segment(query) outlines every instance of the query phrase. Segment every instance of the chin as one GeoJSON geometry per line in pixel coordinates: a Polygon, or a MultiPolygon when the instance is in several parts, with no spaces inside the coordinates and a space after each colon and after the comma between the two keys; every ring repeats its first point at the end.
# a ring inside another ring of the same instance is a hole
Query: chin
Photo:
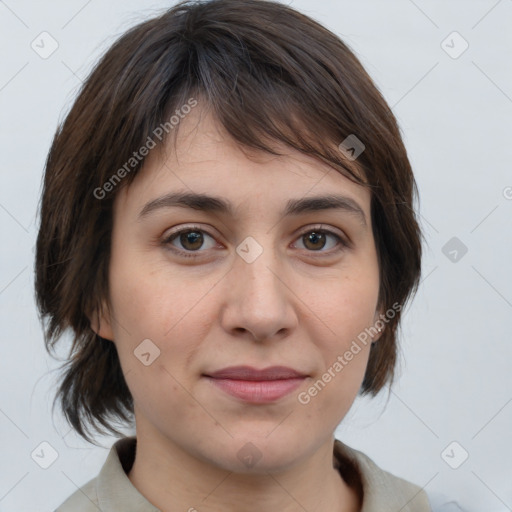
{"type": "Polygon", "coordinates": [[[226,445],[216,444],[214,448],[215,453],[210,453],[209,462],[228,471],[245,474],[255,474],[276,473],[287,470],[297,464],[302,457],[306,455],[307,447],[302,436],[298,436],[296,442],[289,436],[280,436],[266,433],[265,435],[252,436],[248,435],[238,436],[230,440],[226,445]]]}

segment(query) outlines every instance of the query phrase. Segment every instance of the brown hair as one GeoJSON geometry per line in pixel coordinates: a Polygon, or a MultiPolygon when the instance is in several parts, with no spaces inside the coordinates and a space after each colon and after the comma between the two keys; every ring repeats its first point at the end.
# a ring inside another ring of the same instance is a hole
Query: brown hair
{"type": "MultiPolygon", "coordinates": [[[[169,127],[169,118],[192,97],[202,101],[239,145],[278,154],[271,144],[275,140],[321,160],[371,191],[371,215],[380,268],[379,304],[384,310],[395,304],[405,305],[418,286],[421,266],[421,233],[412,207],[417,188],[396,120],[386,102],[352,51],[338,37],[315,21],[282,4],[265,0],[183,1],[162,14],[128,30],[104,55],[84,84],[72,108],[57,131],[47,158],[40,210],[41,221],[37,241],[35,288],[37,303],[44,325],[46,349],[51,353],[64,331],[72,329],[72,345],[57,395],[67,420],[83,438],[91,441],[89,425],[101,432],[119,433],[112,422],[133,420],[133,401],[122,372],[114,342],[99,337],[90,326],[91,314],[101,311],[101,300],[107,300],[113,201],[119,188],[130,184],[143,164],[143,158],[133,160],[135,152],[155,138],[158,127],[169,127]],[[350,135],[355,135],[366,147],[356,160],[337,146],[350,135]],[[112,183],[115,174],[121,183],[112,183]]],[[[397,311],[372,349],[360,393],[375,395],[393,379],[397,353],[397,331],[402,311],[397,311]]],[[[176,135],[178,127],[164,131],[176,135]]]]}

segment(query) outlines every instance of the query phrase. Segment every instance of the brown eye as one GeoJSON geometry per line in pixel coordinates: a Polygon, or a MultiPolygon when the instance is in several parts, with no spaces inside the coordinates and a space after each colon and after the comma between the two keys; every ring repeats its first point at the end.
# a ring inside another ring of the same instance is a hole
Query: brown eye
{"type": "Polygon", "coordinates": [[[173,232],[163,240],[163,244],[180,255],[187,257],[192,257],[199,256],[208,249],[215,247],[216,243],[213,237],[203,230],[197,227],[189,227],[173,232]],[[210,244],[208,245],[208,240],[210,240],[210,244]]]}
{"type": "Polygon", "coordinates": [[[188,250],[196,250],[200,248],[204,242],[204,238],[201,232],[197,231],[189,231],[185,232],[181,232],[179,235],[179,240],[183,247],[188,250]]]}
{"type": "Polygon", "coordinates": [[[303,236],[304,244],[307,248],[315,250],[322,249],[325,245],[326,241],[326,237],[325,233],[313,231],[303,236]]]}
{"type": "Polygon", "coordinates": [[[339,235],[329,230],[315,228],[302,233],[298,239],[302,241],[302,245],[310,252],[318,252],[322,254],[327,253],[336,252],[336,246],[338,246],[338,251],[348,247],[348,243],[339,235]],[[335,249],[334,251],[329,250],[331,249],[335,249]],[[326,248],[327,246],[327,250],[322,250],[326,248]],[[328,240],[334,240],[331,242],[328,240]]]}

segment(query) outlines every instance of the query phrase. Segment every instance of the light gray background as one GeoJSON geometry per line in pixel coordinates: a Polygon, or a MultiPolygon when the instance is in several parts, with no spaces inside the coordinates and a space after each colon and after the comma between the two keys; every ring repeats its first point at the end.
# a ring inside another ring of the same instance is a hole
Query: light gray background
{"type": "MultiPolygon", "coordinates": [[[[512,386],[511,375],[512,343],[509,331],[512,308],[512,171],[511,117],[512,113],[512,0],[446,1],[407,0],[383,1],[295,0],[290,4],[320,21],[341,36],[355,51],[387,99],[399,121],[419,185],[421,220],[427,238],[421,287],[403,322],[401,375],[386,404],[386,392],[372,401],[358,399],[336,434],[348,444],[365,452],[385,469],[425,487],[437,511],[512,511],[512,386]],[[469,249],[465,255],[459,251],[455,262],[443,253],[443,247],[454,236],[469,249]],[[442,42],[455,30],[470,44],[468,50],[453,59],[464,43],[453,36],[442,42]],[[465,450],[470,456],[457,470],[450,467],[461,462],[465,450]],[[455,440],[458,445],[443,452],[455,440]]],[[[173,2],[76,0],[45,2],[0,0],[0,144],[1,166],[0,209],[1,244],[0,269],[1,388],[0,393],[0,511],[51,511],[79,486],[96,475],[114,438],[102,438],[104,448],[94,448],[77,438],[57,413],[52,417],[50,407],[56,384],[56,362],[46,354],[33,298],[33,249],[38,221],[35,217],[44,162],[58,119],[62,119],[92,65],[118,34],[173,2]],[[56,460],[46,471],[35,463],[30,454],[45,440],[59,453],[56,460]],[[30,47],[45,30],[58,42],[58,49],[45,60],[30,47]]]]}

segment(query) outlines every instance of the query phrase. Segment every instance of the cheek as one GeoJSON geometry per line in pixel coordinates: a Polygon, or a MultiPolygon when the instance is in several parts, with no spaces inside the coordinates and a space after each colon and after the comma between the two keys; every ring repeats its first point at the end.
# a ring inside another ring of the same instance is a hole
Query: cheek
{"type": "Polygon", "coordinates": [[[119,332],[121,337],[125,337],[127,331],[139,337],[154,337],[162,342],[181,329],[191,316],[198,317],[197,310],[202,308],[202,301],[214,284],[213,276],[204,276],[200,279],[190,277],[186,272],[178,272],[164,260],[152,260],[142,253],[129,255],[127,250],[126,256],[116,258],[113,253],[110,275],[111,296],[114,307],[114,313],[120,323],[124,322],[126,329],[119,332]]]}
{"type": "Polygon", "coordinates": [[[330,334],[326,337],[318,337],[317,339],[324,340],[325,346],[330,351],[338,351],[343,350],[362,332],[373,324],[376,311],[379,288],[378,274],[370,267],[359,272],[334,276],[324,281],[322,286],[315,295],[309,294],[308,307],[318,316],[317,325],[330,334]]]}
{"type": "Polygon", "coordinates": [[[114,307],[115,324],[114,329],[115,340],[125,379],[136,405],[143,415],[157,422],[172,423],[178,414],[204,421],[201,410],[190,396],[189,390],[193,388],[194,373],[192,366],[201,341],[210,327],[206,323],[208,302],[201,300],[209,288],[207,283],[197,283],[197,287],[191,287],[179,277],[163,276],[161,272],[144,273],[140,265],[138,272],[130,272],[129,265],[117,267],[111,274],[111,296],[114,307]],[[172,290],[181,290],[177,294],[172,290]]]}
{"type": "Polygon", "coordinates": [[[358,393],[364,377],[369,357],[371,340],[364,331],[373,325],[377,303],[379,287],[378,273],[371,266],[358,272],[334,276],[326,282],[322,293],[317,293],[310,303],[312,311],[318,312],[318,319],[310,321],[314,331],[310,334],[316,345],[321,359],[322,369],[303,396],[304,400],[310,400],[312,416],[325,417],[325,413],[340,422],[349,409],[358,393]]]}
{"type": "Polygon", "coordinates": [[[212,277],[191,280],[184,274],[170,273],[169,268],[160,264],[150,265],[125,259],[117,266],[112,266],[111,279],[111,298],[115,307],[114,314],[117,323],[114,330],[116,344],[127,383],[136,402],[156,408],[158,403],[174,403],[174,410],[180,402],[185,408],[190,401],[190,396],[183,393],[183,389],[192,389],[197,370],[194,366],[201,343],[211,329],[212,313],[211,290],[215,283],[212,277]],[[136,356],[150,352],[149,360],[156,356],[148,367],[136,356]],[[138,348],[147,343],[144,351],[138,348]],[[156,402],[152,404],[151,397],[155,397],[156,402]]]}
{"type": "Polygon", "coordinates": [[[316,320],[314,324],[316,326],[310,337],[316,345],[321,359],[321,369],[301,396],[301,404],[307,403],[309,420],[313,422],[315,418],[330,422],[334,425],[339,424],[350,408],[362,384],[369,358],[371,339],[365,335],[365,330],[373,325],[378,292],[377,284],[371,280],[345,279],[341,287],[339,282],[331,289],[327,290],[321,303],[316,303],[322,313],[320,317],[321,321],[316,320]]]}

